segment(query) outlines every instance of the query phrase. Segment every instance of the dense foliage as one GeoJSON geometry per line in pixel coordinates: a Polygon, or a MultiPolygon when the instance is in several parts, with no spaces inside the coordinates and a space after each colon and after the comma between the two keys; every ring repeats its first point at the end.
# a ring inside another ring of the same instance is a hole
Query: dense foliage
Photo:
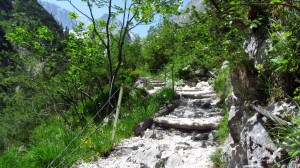
{"type": "MultiPolygon", "coordinates": [[[[139,76],[145,73],[164,73],[164,69],[174,68],[176,77],[188,80],[196,77],[195,70],[215,71],[214,88],[223,100],[230,92],[230,82],[228,78],[232,69],[246,66],[257,73],[259,78],[263,81],[266,96],[271,100],[292,99],[299,103],[300,92],[299,83],[300,24],[299,3],[276,0],[268,1],[261,0],[247,1],[234,0],[230,1],[210,0],[205,1],[206,11],[197,11],[194,7],[181,12],[189,16],[189,21],[178,22],[178,1],[157,1],[153,2],[146,0],[140,4],[135,0],[132,9],[124,9],[115,7],[113,12],[107,17],[112,17],[129,12],[137,22],[131,20],[118,31],[116,22],[104,20],[94,20],[93,25],[87,26],[87,30],[82,32],[84,25],[80,23],[78,27],[74,27],[75,34],[64,32],[57,22],[34,0],[1,0],[0,5],[0,62],[1,66],[0,73],[0,167],[44,167],[49,164],[80,131],[88,122],[93,122],[80,139],[76,139],[67,152],[70,152],[80,144],[83,146],[72,156],[65,161],[64,166],[69,166],[80,157],[85,159],[95,156],[103,155],[112,148],[110,136],[112,127],[109,118],[117,100],[117,95],[111,96],[123,83],[125,88],[124,103],[116,139],[118,141],[131,135],[133,125],[149,116],[161,106],[176,98],[172,90],[167,89],[151,97],[144,90],[134,89],[134,83],[139,76]],[[267,54],[262,62],[258,63],[243,50],[244,42],[251,34],[265,42],[267,54]],[[130,40],[128,35],[130,28],[135,27],[134,23],[150,23],[154,18],[153,12],[162,14],[161,22],[156,26],[150,29],[147,37],[130,40]],[[224,69],[219,70],[223,64],[224,60],[228,61],[228,66],[224,69]],[[105,104],[111,97],[108,108],[101,109],[105,104]],[[97,129],[88,141],[84,138],[97,129]]],[[[296,157],[299,147],[298,142],[294,137],[299,137],[299,131],[289,129],[290,137],[294,138],[290,145],[297,148],[290,153],[292,157],[296,157]]],[[[64,153],[53,165],[57,165],[68,155],[64,153]]],[[[222,138],[228,131],[226,128],[219,133],[222,138]]],[[[98,6],[103,8],[105,1],[101,1],[98,6]]],[[[76,18],[75,14],[71,12],[70,17],[76,18]]],[[[299,117],[293,120],[298,125],[299,117]]]]}
{"type": "MultiPolygon", "coordinates": [[[[141,42],[137,36],[134,41],[129,39],[128,30],[124,28],[123,32],[118,30],[114,22],[110,22],[106,33],[111,33],[109,38],[104,41],[105,34],[101,32],[99,36],[95,35],[95,27],[99,32],[104,27],[106,20],[99,21],[95,20],[94,25],[87,26],[87,31],[82,32],[84,24],[74,27],[75,33],[64,32],[52,17],[34,0],[17,0],[13,1],[7,0],[3,6],[1,0],[0,33],[1,46],[0,95],[0,131],[1,135],[0,142],[0,167],[45,167],[53,161],[53,166],[70,166],[80,158],[88,159],[92,156],[103,155],[112,148],[111,135],[112,130],[111,117],[117,100],[118,89],[123,82],[125,92],[123,98],[122,110],[115,143],[132,134],[132,127],[137,123],[153,114],[162,106],[175,98],[173,90],[164,90],[159,94],[150,97],[145,90],[133,89],[134,83],[141,73],[134,61],[138,62],[141,49],[141,42]],[[123,70],[114,71],[114,84],[112,85],[112,75],[108,66],[110,62],[113,70],[118,68],[123,70]],[[73,142],[64,154],[55,159],[74,138],[73,142]],[[68,154],[81,144],[81,148],[68,158],[68,154]],[[110,61],[107,56],[108,48],[110,52],[110,61]],[[89,140],[84,139],[94,132],[89,140]],[[75,138],[81,131],[82,133],[79,138],[75,138]],[[58,165],[63,162],[64,158],[66,159],[62,165],[58,165]],[[124,40],[120,35],[124,34],[124,40]],[[88,123],[88,127],[84,129],[88,123]]],[[[151,13],[157,10],[172,10],[172,4],[166,4],[161,6],[155,5],[153,9],[141,10],[139,15],[144,23],[153,20],[151,13]]],[[[111,13],[111,18],[123,12],[119,9],[111,13]]],[[[131,10],[136,11],[142,6],[150,3],[137,6],[131,10]]],[[[160,12],[164,14],[172,11],[160,12]]],[[[128,26],[132,26],[130,21],[128,26]]]]}
{"type": "MultiPolygon", "coordinates": [[[[152,29],[143,44],[144,49],[142,53],[146,65],[151,69],[156,69],[162,66],[174,66],[179,77],[189,79],[193,77],[197,68],[204,68],[210,70],[217,68],[215,79],[211,81],[214,85],[214,89],[223,100],[231,93],[230,78],[231,71],[246,68],[259,75],[254,80],[260,81],[262,94],[268,99],[258,103],[264,104],[269,101],[288,100],[293,100],[299,103],[299,86],[300,66],[299,55],[300,57],[299,42],[300,4],[293,1],[280,1],[275,0],[267,1],[262,0],[246,1],[234,0],[230,1],[208,0],[205,3],[207,7],[205,11],[195,11],[192,7],[190,10],[190,17],[191,21],[186,24],[177,22],[176,17],[170,22],[170,18],[163,20],[160,25],[152,29]],[[249,41],[252,42],[252,51],[249,51],[248,47],[249,41]],[[225,60],[229,62],[221,70],[220,68],[225,60]],[[253,50],[256,45],[255,52],[253,50]],[[248,49],[248,53],[244,52],[248,49]]],[[[281,135],[286,143],[290,146],[289,152],[292,159],[299,155],[299,141],[294,138],[300,134],[296,127],[286,128],[288,133],[281,135]]],[[[225,122],[220,125],[220,131],[228,129],[225,122]]],[[[299,121],[299,113],[294,117],[293,121],[299,121]]]]}

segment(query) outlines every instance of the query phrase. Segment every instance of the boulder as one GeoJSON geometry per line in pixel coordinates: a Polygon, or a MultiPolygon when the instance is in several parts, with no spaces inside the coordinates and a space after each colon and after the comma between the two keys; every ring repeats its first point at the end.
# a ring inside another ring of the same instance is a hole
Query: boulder
{"type": "Polygon", "coordinates": [[[231,94],[229,94],[225,100],[225,105],[230,108],[232,106],[235,104],[237,104],[238,99],[237,98],[232,91],[231,94]]]}
{"type": "Polygon", "coordinates": [[[243,163],[247,163],[247,160],[240,156],[244,156],[246,155],[246,151],[238,144],[234,143],[232,137],[229,135],[225,142],[222,150],[223,156],[223,158],[222,158],[226,165],[226,167],[233,168],[241,168],[243,164],[243,163]]]}

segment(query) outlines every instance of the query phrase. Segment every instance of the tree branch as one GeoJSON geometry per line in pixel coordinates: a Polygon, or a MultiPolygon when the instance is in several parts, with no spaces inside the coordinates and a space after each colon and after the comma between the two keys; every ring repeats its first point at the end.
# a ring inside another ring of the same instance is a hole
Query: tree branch
{"type": "Polygon", "coordinates": [[[106,26],[106,35],[107,45],[106,47],[108,60],[109,66],[110,77],[110,81],[111,85],[114,83],[113,74],[112,61],[110,47],[110,35],[109,28],[110,22],[112,11],[111,12],[112,4],[112,0],[109,0],[108,11],[108,16],[106,26]]]}
{"type": "Polygon", "coordinates": [[[93,28],[94,33],[96,33],[96,34],[100,40],[101,42],[105,47],[106,49],[107,47],[107,45],[104,40],[101,36],[99,32],[97,31],[96,24],[93,14],[91,5],[89,0],[87,0],[87,4],[92,18],[93,28]]]}
{"type": "Polygon", "coordinates": [[[78,9],[71,1],[72,0],[68,0],[68,1],[73,8],[74,8],[80,13],[86,17],[90,20],[92,21],[92,18],[91,18],[87,15],[78,9]]]}
{"type": "Polygon", "coordinates": [[[210,2],[214,7],[217,11],[218,16],[221,16],[222,14],[223,13],[218,5],[215,0],[209,0],[210,2]]]}
{"type": "MultiPolygon", "coordinates": [[[[126,15],[127,1],[128,0],[125,0],[124,8],[123,15],[123,19],[120,33],[120,37],[119,42],[121,41],[121,37],[124,29],[124,27],[126,16],[126,15]]],[[[127,12],[130,13],[130,10],[127,12]]],[[[119,44],[120,46],[120,43],[119,44]]]]}

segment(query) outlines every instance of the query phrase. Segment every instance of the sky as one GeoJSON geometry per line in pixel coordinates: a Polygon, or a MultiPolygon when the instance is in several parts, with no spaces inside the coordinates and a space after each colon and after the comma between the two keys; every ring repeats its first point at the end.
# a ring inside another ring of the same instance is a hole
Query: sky
{"type": "MultiPolygon", "coordinates": [[[[157,24],[159,20],[159,18],[156,18],[154,23],[152,23],[148,25],[140,25],[133,29],[132,32],[141,36],[139,37],[143,37],[147,36],[148,29],[152,26],[157,24]]],[[[69,3],[68,1],[62,0],[43,0],[41,1],[46,1],[52,3],[53,3],[61,7],[73,12],[78,13],[69,3]]],[[[89,10],[85,2],[83,2],[80,0],[72,0],[72,3],[85,14],[89,14],[89,10]]],[[[104,14],[108,12],[102,9],[99,9],[95,7],[94,9],[93,7],[93,13],[95,18],[99,18],[104,14]]],[[[123,0],[116,0],[116,5],[118,5],[122,6],[123,2],[123,0]]],[[[181,6],[186,6],[186,4],[190,1],[188,0],[183,0],[183,5],[181,6]]]]}

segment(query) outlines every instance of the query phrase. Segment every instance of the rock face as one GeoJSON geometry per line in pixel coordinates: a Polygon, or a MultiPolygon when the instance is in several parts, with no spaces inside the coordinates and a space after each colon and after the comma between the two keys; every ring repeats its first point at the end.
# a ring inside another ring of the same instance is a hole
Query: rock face
{"type": "Polygon", "coordinates": [[[226,100],[231,102],[232,106],[230,108],[228,125],[230,130],[230,134],[232,138],[235,143],[239,143],[240,139],[240,134],[248,119],[251,115],[253,115],[248,106],[244,104],[245,102],[250,101],[254,101],[258,99],[264,98],[259,89],[259,81],[256,76],[256,74],[252,71],[245,68],[241,68],[237,69],[237,68],[232,71],[231,76],[231,81],[233,88],[233,92],[231,96],[231,100],[226,100]]]}
{"type": "MultiPolygon", "coordinates": [[[[198,131],[195,129],[175,129],[176,127],[168,128],[171,126],[165,127],[160,122],[151,126],[139,136],[125,140],[118,144],[107,158],[102,158],[93,163],[83,163],[72,167],[89,168],[169,168],[213,168],[214,166],[210,159],[210,157],[219,145],[216,141],[214,128],[207,129],[204,131],[198,131]]],[[[212,123],[213,119],[217,125],[221,117],[221,113],[215,107],[218,100],[215,96],[206,98],[194,99],[181,97],[179,106],[170,113],[164,115],[163,120],[169,122],[175,120],[203,120],[199,124],[197,128],[201,128],[205,123],[212,123]]],[[[194,87],[192,88],[189,87],[177,88],[177,94],[190,93],[191,95],[195,92],[203,92],[201,93],[211,92],[211,89],[207,82],[197,84],[198,89],[194,87]]],[[[154,115],[154,120],[163,118],[154,115]]]]}
{"type": "MultiPolygon", "coordinates": [[[[285,149],[275,145],[272,138],[269,134],[269,131],[266,123],[275,122],[270,116],[280,117],[282,122],[285,117],[283,113],[287,111],[292,114],[296,106],[291,103],[271,103],[268,107],[261,109],[267,113],[258,112],[250,103],[260,102],[265,100],[264,90],[258,77],[257,70],[253,67],[264,63],[268,48],[271,44],[264,35],[265,30],[263,27],[253,30],[249,37],[244,43],[245,52],[249,54],[249,62],[246,68],[242,67],[234,68],[231,74],[231,83],[233,88],[233,92],[225,101],[226,105],[230,108],[228,125],[230,132],[230,134],[225,143],[223,148],[224,158],[227,167],[232,168],[245,168],[268,167],[288,167],[287,158],[287,152],[285,149]]],[[[252,20],[256,18],[248,18],[252,20]]]]}
{"type": "Polygon", "coordinates": [[[271,44],[270,40],[267,40],[264,38],[259,37],[257,34],[253,33],[252,33],[244,43],[244,48],[246,53],[248,53],[250,58],[254,60],[256,65],[259,64],[263,64],[266,58],[264,57],[268,54],[268,50],[271,44]]]}
{"type": "Polygon", "coordinates": [[[248,104],[248,102],[253,102],[258,100],[262,100],[264,96],[260,89],[261,89],[259,80],[257,80],[257,74],[254,70],[243,68],[237,68],[232,70],[231,77],[231,81],[233,88],[232,95],[228,97],[226,101],[229,106],[230,104],[229,118],[228,123],[230,134],[225,144],[223,149],[224,155],[224,159],[226,163],[227,167],[233,168],[235,167],[239,168],[244,167],[262,167],[266,164],[273,164],[272,155],[277,149],[275,145],[272,141],[265,126],[266,118],[263,118],[263,116],[259,115],[253,110],[252,110],[248,104]]]}
{"type": "MultiPolygon", "coordinates": [[[[269,133],[269,129],[265,126],[272,121],[259,113],[254,112],[250,112],[250,108],[249,110],[244,112],[249,112],[253,115],[237,115],[233,112],[229,115],[235,115],[237,121],[231,121],[230,130],[230,135],[227,140],[223,148],[224,155],[224,159],[226,163],[227,167],[273,167],[279,167],[288,165],[287,155],[287,151],[283,148],[275,145],[269,133]],[[238,126],[242,123],[241,127],[238,126]]],[[[269,112],[273,115],[275,115],[284,107],[291,114],[295,111],[295,107],[293,103],[273,103],[263,110],[266,110],[270,108],[274,110],[269,112]]],[[[240,111],[232,107],[231,111],[238,111],[240,111]]]]}

